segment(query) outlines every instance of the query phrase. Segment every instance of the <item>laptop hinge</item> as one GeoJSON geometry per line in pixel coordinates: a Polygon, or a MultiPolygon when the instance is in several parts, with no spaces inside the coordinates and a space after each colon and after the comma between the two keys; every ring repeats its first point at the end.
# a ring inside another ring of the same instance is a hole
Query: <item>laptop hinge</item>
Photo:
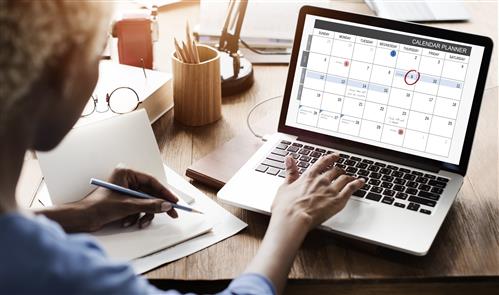
{"type": "Polygon", "coordinates": [[[441,170],[441,162],[432,160],[423,161],[412,159],[409,157],[399,157],[387,154],[381,151],[376,151],[376,148],[370,149],[370,150],[363,148],[353,146],[349,145],[344,145],[339,143],[335,143],[323,141],[316,139],[309,139],[305,137],[298,137],[299,141],[307,142],[313,144],[320,145],[334,149],[353,153],[361,155],[403,165],[408,166],[427,171],[437,173],[441,170]]]}

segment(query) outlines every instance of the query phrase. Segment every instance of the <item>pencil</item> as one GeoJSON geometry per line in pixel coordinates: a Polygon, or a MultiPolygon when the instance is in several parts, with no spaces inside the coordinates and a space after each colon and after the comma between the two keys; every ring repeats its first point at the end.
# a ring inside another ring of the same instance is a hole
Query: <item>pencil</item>
{"type": "MultiPolygon", "coordinates": [[[[159,199],[155,197],[138,191],[127,188],[111,183],[102,180],[91,178],[90,184],[101,187],[120,193],[137,198],[144,199],[159,199]]],[[[195,213],[204,214],[204,213],[193,208],[188,207],[167,201],[164,201],[171,204],[173,208],[186,211],[195,213]]]]}
{"type": "Polygon", "coordinates": [[[187,60],[178,43],[176,39],[177,38],[174,38],[174,42],[176,50],[176,54],[178,59],[185,63],[187,62],[187,60]]]}
{"type": "Polygon", "coordinates": [[[193,39],[192,43],[194,50],[194,56],[197,64],[201,63],[200,62],[199,52],[198,51],[197,46],[194,40],[193,39]]]}
{"type": "Polygon", "coordinates": [[[187,62],[190,63],[194,63],[194,60],[187,46],[183,40],[182,43],[182,48],[184,52],[185,56],[186,54],[187,62]]]}
{"type": "Polygon", "coordinates": [[[194,49],[192,46],[192,42],[190,29],[188,21],[186,23],[186,40],[187,48],[191,57],[192,57],[192,62],[197,64],[194,49]]]}

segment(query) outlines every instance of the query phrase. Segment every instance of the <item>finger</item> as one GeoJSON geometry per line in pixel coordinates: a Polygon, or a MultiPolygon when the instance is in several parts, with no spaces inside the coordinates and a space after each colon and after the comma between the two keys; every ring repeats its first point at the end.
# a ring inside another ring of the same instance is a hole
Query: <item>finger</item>
{"type": "Polygon", "coordinates": [[[155,178],[147,174],[128,169],[128,172],[131,177],[133,177],[135,183],[141,191],[145,192],[154,196],[160,198],[170,201],[174,203],[178,202],[178,197],[172,192],[165,187],[155,178]]]}
{"type": "Polygon", "coordinates": [[[150,225],[152,220],[153,220],[155,214],[147,213],[141,218],[140,217],[139,224],[139,228],[144,228],[150,225]]]}
{"type": "Polygon", "coordinates": [[[356,191],[364,186],[365,182],[365,180],[361,178],[360,179],[356,179],[352,181],[345,185],[343,189],[340,192],[340,196],[343,197],[349,197],[356,191]]]}
{"type": "Polygon", "coordinates": [[[131,199],[127,202],[130,204],[130,210],[135,213],[139,213],[142,212],[154,214],[155,213],[167,212],[172,210],[172,205],[168,202],[163,201],[165,200],[159,199],[131,199]]]}
{"type": "Polygon", "coordinates": [[[136,223],[140,216],[140,214],[136,213],[138,214],[133,214],[128,216],[124,218],[122,222],[122,226],[126,228],[127,227],[129,227],[135,224],[137,224],[136,223]]]}
{"type": "Polygon", "coordinates": [[[337,192],[340,192],[347,184],[355,179],[354,177],[343,174],[344,175],[341,175],[337,178],[334,181],[330,186],[330,188],[337,192]]]}
{"type": "Polygon", "coordinates": [[[344,187],[337,195],[336,203],[338,207],[337,208],[337,209],[342,210],[346,205],[348,201],[354,192],[360,188],[365,184],[365,180],[363,179],[354,179],[354,180],[347,183],[344,187]]]}
{"type": "Polygon", "coordinates": [[[167,212],[167,213],[170,217],[174,218],[178,218],[178,214],[176,210],[174,209],[172,209],[167,212]]]}
{"type": "Polygon", "coordinates": [[[288,155],[285,159],[286,171],[286,181],[287,183],[291,183],[298,179],[300,175],[298,169],[296,162],[293,157],[289,156],[288,155]]]}
{"type": "Polygon", "coordinates": [[[312,177],[313,178],[319,175],[328,169],[329,165],[330,166],[339,159],[339,155],[334,153],[322,157],[313,165],[308,169],[308,175],[312,177]]]}
{"type": "Polygon", "coordinates": [[[333,169],[329,170],[322,174],[322,178],[323,177],[329,182],[331,182],[338,177],[346,173],[343,169],[340,168],[335,166],[333,169]]]}

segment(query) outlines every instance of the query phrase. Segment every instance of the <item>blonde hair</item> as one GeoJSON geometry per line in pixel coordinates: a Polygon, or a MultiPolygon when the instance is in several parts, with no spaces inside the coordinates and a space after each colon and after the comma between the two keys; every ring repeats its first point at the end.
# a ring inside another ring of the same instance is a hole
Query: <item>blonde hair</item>
{"type": "Polygon", "coordinates": [[[30,1],[18,0],[0,0],[0,131],[9,120],[16,119],[20,110],[16,107],[28,102],[23,102],[33,84],[43,74],[46,67],[51,66],[57,66],[58,59],[72,46],[84,46],[98,55],[102,49],[106,35],[105,29],[109,23],[109,7],[98,1],[72,0],[34,0],[30,1]]]}

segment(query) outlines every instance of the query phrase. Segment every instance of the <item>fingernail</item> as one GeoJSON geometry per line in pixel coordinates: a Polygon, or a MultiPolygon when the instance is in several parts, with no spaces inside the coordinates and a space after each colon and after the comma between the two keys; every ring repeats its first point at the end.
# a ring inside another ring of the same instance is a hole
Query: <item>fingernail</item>
{"type": "Polygon", "coordinates": [[[287,168],[291,168],[292,166],[292,161],[291,156],[290,158],[289,156],[285,158],[286,169],[287,168]]]}
{"type": "Polygon", "coordinates": [[[161,205],[161,211],[163,212],[167,212],[171,210],[172,209],[172,205],[171,204],[167,202],[163,202],[161,205]]]}
{"type": "Polygon", "coordinates": [[[123,227],[125,227],[125,228],[130,226],[131,224],[131,222],[127,221],[123,223],[123,227]]]}
{"type": "Polygon", "coordinates": [[[127,165],[123,163],[120,162],[120,164],[119,162],[116,166],[116,168],[120,169],[124,169],[127,168],[127,165]]]}

